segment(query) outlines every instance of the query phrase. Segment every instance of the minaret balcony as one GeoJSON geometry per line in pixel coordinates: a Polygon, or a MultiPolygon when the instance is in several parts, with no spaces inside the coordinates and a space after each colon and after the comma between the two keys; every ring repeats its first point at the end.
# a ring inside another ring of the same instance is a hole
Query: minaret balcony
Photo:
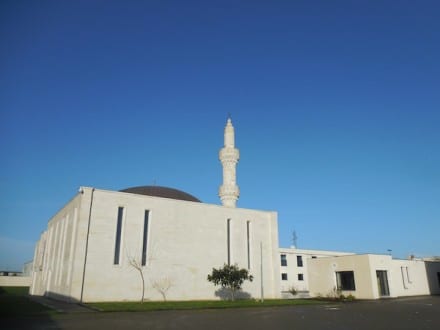
{"type": "Polygon", "coordinates": [[[219,189],[219,195],[220,197],[225,196],[234,196],[238,197],[240,193],[239,188],[237,185],[221,185],[219,189]]]}
{"type": "Polygon", "coordinates": [[[219,157],[221,161],[238,161],[239,157],[239,150],[235,148],[231,148],[225,147],[226,148],[222,148],[219,153],[219,157]]]}

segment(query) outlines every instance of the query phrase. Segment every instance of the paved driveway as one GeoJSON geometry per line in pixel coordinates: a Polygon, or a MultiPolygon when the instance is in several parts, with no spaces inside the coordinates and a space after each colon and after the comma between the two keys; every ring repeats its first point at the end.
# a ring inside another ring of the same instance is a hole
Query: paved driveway
{"type": "Polygon", "coordinates": [[[421,297],[374,301],[368,301],[315,306],[295,306],[271,308],[232,309],[220,310],[142,312],[122,313],[68,313],[55,315],[50,319],[7,320],[6,329],[12,328],[55,329],[108,329],[112,330],[121,329],[205,329],[209,330],[224,329],[298,329],[305,330],[309,329],[372,330],[387,329],[440,330],[440,295],[431,297],[421,297]]]}

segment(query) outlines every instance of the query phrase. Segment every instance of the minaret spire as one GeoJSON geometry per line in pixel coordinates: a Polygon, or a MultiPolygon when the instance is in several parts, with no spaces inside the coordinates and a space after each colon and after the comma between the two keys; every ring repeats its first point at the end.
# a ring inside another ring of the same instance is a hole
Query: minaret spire
{"type": "Polygon", "coordinates": [[[235,146],[235,134],[230,115],[229,114],[224,131],[224,146],[219,153],[219,158],[222,164],[223,170],[223,183],[219,189],[219,196],[222,202],[223,206],[230,207],[236,207],[236,202],[239,197],[239,189],[236,183],[236,165],[239,159],[239,150],[235,146]]]}

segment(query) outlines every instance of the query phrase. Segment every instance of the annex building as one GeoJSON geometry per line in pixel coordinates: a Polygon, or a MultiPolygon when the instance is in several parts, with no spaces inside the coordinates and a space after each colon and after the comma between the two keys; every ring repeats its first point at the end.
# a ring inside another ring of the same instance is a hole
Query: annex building
{"type": "Polygon", "coordinates": [[[440,294],[440,264],[439,260],[420,259],[412,258],[407,260],[399,259],[394,259],[389,255],[367,254],[358,254],[343,252],[298,249],[292,248],[287,249],[281,248],[280,253],[281,289],[283,298],[292,298],[291,290],[293,287],[297,291],[296,296],[301,297],[335,297],[341,295],[347,296],[351,295],[358,299],[373,299],[423,295],[440,294]]]}
{"type": "Polygon", "coordinates": [[[277,212],[237,208],[236,203],[240,193],[236,181],[236,165],[239,159],[239,152],[235,145],[235,132],[229,118],[224,131],[224,145],[219,154],[223,170],[223,183],[218,190],[222,205],[206,204],[190,194],[171,188],[155,186],[141,186],[115,191],[84,187],[50,219],[35,248],[30,294],[47,296],[72,302],[139,301],[144,293],[146,300],[202,300],[223,299],[229,295],[206,280],[212,269],[227,264],[235,264],[250,271],[254,278],[253,282],[245,282],[241,295],[246,298],[292,298],[292,287],[299,297],[329,296],[336,291],[359,298],[371,299],[412,295],[440,294],[440,262],[417,260],[395,260],[386,255],[357,255],[353,253],[279,248],[277,212]]]}

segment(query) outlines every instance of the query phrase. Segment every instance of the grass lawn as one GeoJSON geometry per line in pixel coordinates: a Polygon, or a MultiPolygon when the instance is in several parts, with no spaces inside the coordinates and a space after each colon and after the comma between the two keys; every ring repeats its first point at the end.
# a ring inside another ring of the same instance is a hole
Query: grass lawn
{"type": "MultiPolygon", "coordinates": [[[[229,308],[267,307],[284,306],[305,305],[322,304],[328,304],[330,301],[323,301],[307,299],[301,299],[287,300],[279,299],[273,300],[269,299],[262,302],[254,300],[218,301],[178,301],[156,302],[147,301],[143,303],[137,302],[112,302],[92,303],[86,304],[94,308],[105,312],[142,311],[173,310],[220,309],[229,308]]],[[[28,293],[29,287],[0,287],[0,317],[23,317],[49,315],[58,313],[51,309],[29,299],[28,293]]]]}
{"type": "Polygon", "coordinates": [[[302,305],[307,305],[329,303],[328,301],[322,301],[306,299],[297,299],[291,300],[278,299],[274,300],[265,300],[263,303],[259,301],[253,300],[222,301],[178,301],[156,302],[150,302],[148,301],[143,303],[137,302],[112,302],[92,303],[86,304],[88,305],[105,312],[127,311],[143,311],[166,310],[178,310],[201,309],[213,309],[236,308],[263,307],[285,306],[302,305]]]}
{"type": "Polygon", "coordinates": [[[54,313],[53,311],[46,307],[29,299],[28,295],[29,287],[0,287],[0,316],[4,317],[11,316],[9,317],[20,316],[30,316],[54,313]]]}

